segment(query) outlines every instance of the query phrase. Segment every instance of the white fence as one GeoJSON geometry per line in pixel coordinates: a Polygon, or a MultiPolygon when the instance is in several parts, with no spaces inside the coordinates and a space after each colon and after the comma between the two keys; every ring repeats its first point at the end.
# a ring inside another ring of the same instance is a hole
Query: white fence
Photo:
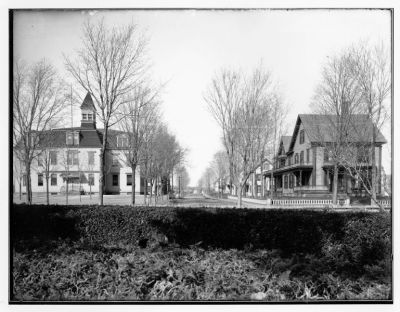
{"type": "MultiPolygon", "coordinates": [[[[332,200],[330,199],[273,199],[272,201],[272,205],[275,206],[320,206],[324,207],[327,206],[332,205],[332,200]]],[[[349,203],[344,201],[343,205],[348,205],[349,203]]]]}
{"type": "Polygon", "coordinates": [[[392,206],[391,199],[382,199],[378,200],[378,203],[382,205],[384,207],[390,207],[392,206]]]}

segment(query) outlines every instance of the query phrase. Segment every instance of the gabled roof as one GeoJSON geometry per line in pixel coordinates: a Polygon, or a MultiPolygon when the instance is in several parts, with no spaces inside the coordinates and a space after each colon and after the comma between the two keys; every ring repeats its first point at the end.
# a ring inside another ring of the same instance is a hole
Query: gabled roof
{"type": "Polygon", "coordinates": [[[289,149],[289,148],[291,140],[292,137],[290,136],[282,136],[281,139],[281,141],[284,147],[286,153],[289,149]]]}
{"type": "Polygon", "coordinates": [[[96,111],[96,107],[95,109],[94,103],[91,96],[89,92],[88,92],[85,97],[82,103],[80,108],[83,109],[93,110],[96,111]]]}
{"type": "MultiPolygon", "coordinates": [[[[292,138],[290,144],[289,150],[292,150],[299,130],[300,124],[303,124],[303,127],[307,136],[311,142],[322,142],[326,143],[335,141],[334,137],[335,133],[333,130],[336,122],[336,115],[308,114],[299,114],[296,123],[292,138]]],[[[374,127],[376,132],[376,142],[380,144],[386,143],[386,141],[379,129],[374,125],[367,115],[359,114],[355,115],[352,115],[350,125],[347,134],[347,140],[350,142],[369,142],[372,135],[372,127],[374,127]]]]}
{"type": "Polygon", "coordinates": [[[281,138],[280,140],[278,154],[281,154],[281,148],[283,145],[284,153],[285,155],[288,152],[291,139],[291,136],[281,136],[281,138]]]}

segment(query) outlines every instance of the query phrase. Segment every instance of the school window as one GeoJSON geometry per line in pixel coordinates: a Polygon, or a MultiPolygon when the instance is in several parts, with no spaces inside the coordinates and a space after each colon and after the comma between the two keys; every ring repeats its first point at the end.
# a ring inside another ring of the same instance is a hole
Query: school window
{"type": "Polygon", "coordinates": [[[324,151],[324,161],[332,161],[333,155],[332,151],[329,150],[325,148],[324,151]]]}
{"type": "Polygon", "coordinates": [[[53,165],[57,165],[57,152],[55,151],[50,151],[50,164],[53,165]]]}
{"type": "Polygon", "coordinates": [[[78,155],[78,151],[68,151],[67,156],[67,164],[70,165],[78,165],[79,163],[78,155]]]}
{"type": "Polygon", "coordinates": [[[118,159],[118,155],[112,155],[112,166],[118,166],[119,164],[118,159]]]}
{"type": "Polygon", "coordinates": [[[51,174],[51,186],[57,186],[57,175],[55,174],[51,174]]]}
{"type": "Polygon", "coordinates": [[[294,178],[293,180],[294,176],[292,175],[293,174],[289,175],[289,188],[293,188],[293,184],[294,178]]]}
{"type": "Polygon", "coordinates": [[[112,180],[113,186],[118,186],[118,175],[112,175],[112,180]]]}
{"type": "Polygon", "coordinates": [[[74,132],[74,145],[79,145],[79,132],[74,132]]]}
{"type": "Polygon", "coordinates": [[[304,142],[304,130],[301,130],[300,133],[300,144],[303,144],[304,142]]]}
{"type": "Polygon", "coordinates": [[[299,161],[299,156],[297,152],[295,155],[295,163],[296,165],[299,161]]]}
{"type": "Polygon", "coordinates": [[[38,186],[43,186],[43,174],[38,174],[38,186]]]}
{"type": "Polygon", "coordinates": [[[92,185],[93,187],[94,183],[94,174],[90,174],[88,175],[89,179],[89,185],[92,185]]]}
{"type": "Polygon", "coordinates": [[[308,164],[310,161],[310,149],[307,149],[306,152],[306,158],[308,164]]]}
{"type": "Polygon", "coordinates": [[[66,134],[66,144],[69,145],[79,145],[79,131],[67,131],[66,134]]]}
{"type": "Polygon", "coordinates": [[[304,162],[304,151],[301,151],[300,156],[300,164],[303,164],[304,162]]]}
{"type": "Polygon", "coordinates": [[[95,152],[91,151],[89,151],[88,154],[88,164],[90,165],[94,165],[94,158],[95,152]]]}
{"type": "Polygon", "coordinates": [[[127,174],[127,185],[130,185],[131,187],[132,183],[132,174],[127,174]]]}
{"type": "Polygon", "coordinates": [[[288,177],[286,174],[284,177],[284,188],[287,189],[288,187],[288,177]]]}
{"type": "Polygon", "coordinates": [[[85,114],[82,114],[82,120],[88,120],[88,117],[87,116],[89,115],[85,114]]]}
{"type": "Polygon", "coordinates": [[[43,161],[41,156],[38,156],[37,160],[38,166],[38,167],[42,167],[43,165],[43,161]]]}
{"type": "Polygon", "coordinates": [[[92,119],[93,121],[93,114],[87,114],[87,120],[91,121],[92,119]]]}
{"type": "Polygon", "coordinates": [[[117,137],[117,147],[127,147],[128,145],[128,140],[126,136],[125,135],[121,135],[117,137]]]}

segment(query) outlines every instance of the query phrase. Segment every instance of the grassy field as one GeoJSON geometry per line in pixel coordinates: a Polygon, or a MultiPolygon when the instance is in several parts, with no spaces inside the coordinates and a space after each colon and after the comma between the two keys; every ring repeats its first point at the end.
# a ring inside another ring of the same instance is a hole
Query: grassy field
{"type": "Polygon", "coordinates": [[[332,213],[292,211],[268,211],[241,209],[188,209],[153,207],[126,208],[122,207],[87,208],[73,207],[33,207],[16,205],[12,217],[12,301],[153,300],[247,300],[263,301],[374,300],[391,300],[391,258],[390,219],[387,215],[360,213],[332,213]]]}

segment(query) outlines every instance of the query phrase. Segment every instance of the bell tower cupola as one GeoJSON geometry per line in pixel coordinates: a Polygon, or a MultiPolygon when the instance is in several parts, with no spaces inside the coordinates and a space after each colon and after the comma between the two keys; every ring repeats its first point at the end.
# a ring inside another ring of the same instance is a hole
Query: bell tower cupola
{"type": "Polygon", "coordinates": [[[81,108],[81,128],[90,128],[95,129],[96,127],[96,110],[91,96],[89,92],[88,92],[80,108],[81,108]]]}

